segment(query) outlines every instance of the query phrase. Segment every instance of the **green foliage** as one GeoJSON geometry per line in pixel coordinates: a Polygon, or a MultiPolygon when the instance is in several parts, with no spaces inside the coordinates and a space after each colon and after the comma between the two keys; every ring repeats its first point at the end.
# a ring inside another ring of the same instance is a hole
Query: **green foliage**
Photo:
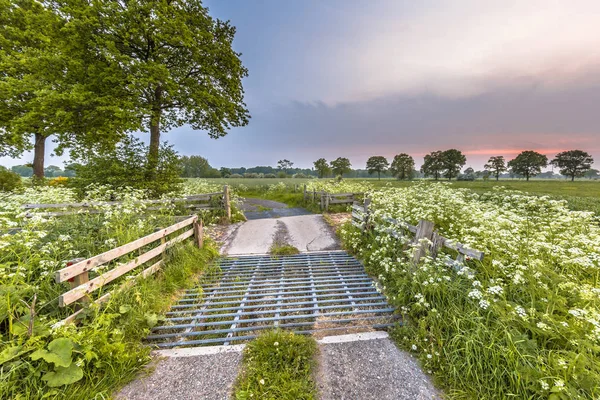
{"type": "Polygon", "coordinates": [[[332,172],[336,175],[342,176],[346,173],[351,171],[351,164],[349,158],[339,157],[335,160],[331,161],[331,166],[332,172]]]}
{"type": "Polygon", "coordinates": [[[200,156],[182,156],[180,160],[182,167],[182,172],[181,176],[187,178],[217,178],[222,176],[220,172],[214,168],[211,167],[207,159],[200,156]]]}
{"type": "Polygon", "coordinates": [[[433,176],[437,181],[441,175],[441,174],[444,169],[443,151],[434,151],[424,157],[424,162],[421,168],[421,172],[426,176],[433,176]]]}
{"type": "Polygon", "coordinates": [[[150,126],[149,169],[151,175],[158,174],[154,169],[158,154],[161,129],[169,129],[187,124],[195,130],[206,131],[212,139],[225,136],[230,127],[244,126],[248,123],[249,115],[243,100],[242,80],[247,74],[247,69],[241,64],[240,55],[231,48],[236,29],[229,22],[212,18],[200,2],[173,2],[142,0],[124,2],[94,2],[93,7],[99,23],[104,29],[96,31],[93,38],[99,45],[99,50],[114,62],[112,66],[126,91],[129,106],[126,110],[140,132],[150,126]]]}
{"type": "Polygon", "coordinates": [[[284,244],[274,243],[270,249],[269,253],[272,255],[276,256],[280,256],[291,255],[299,254],[300,252],[297,248],[293,246],[288,244],[284,244]]]}
{"type": "Polygon", "coordinates": [[[0,166],[0,191],[8,192],[20,187],[22,185],[22,181],[21,176],[14,172],[8,170],[4,167],[0,166]]]}
{"type": "Polygon", "coordinates": [[[485,170],[491,172],[496,178],[498,180],[501,173],[507,171],[507,167],[503,156],[492,156],[484,166],[485,170]]]}
{"type": "Polygon", "coordinates": [[[104,152],[90,152],[82,164],[76,167],[76,176],[73,180],[73,185],[82,191],[88,186],[92,184],[108,185],[114,188],[127,186],[148,191],[152,196],[156,197],[166,193],[175,192],[180,190],[181,179],[179,178],[181,170],[180,161],[172,147],[165,144],[160,149],[157,167],[158,174],[152,180],[148,180],[147,171],[148,160],[146,156],[148,147],[137,138],[126,136],[110,153],[104,152]]]}
{"type": "Polygon", "coordinates": [[[551,164],[560,168],[560,173],[570,177],[573,182],[575,178],[584,176],[586,172],[590,171],[594,160],[588,153],[581,150],[571,150],[559,153],[551,162],[551,164]]]}
{"type": "Polygon", "coordinates": [[[293,167],[294,163],[289,160],[285,159],[281,160],[279,160],[277,164],[278,164],[278,169],[279,169],[287,174],[287,170],[291,169],[293,167]]]}
{"type": "Polygon", "coordinates": [[[523,151],[515,159],[508,161],[508,166],[512,172],[526,177],[526,181],[530,179],[530,177],[535,176],[541,172],[541,168],[548,166],[548,160],[546,156],[534,151],[523,151]]]}
{"type": "Polygon", "coordinates": [[[331,169],[326,159],[322,158],[321,158],[319,159],[313,163],[314,167],[318,174],[318,178],[323,178],[331,173],[331,169]]]}
{"type": "Polygon", "coordinates": [[[221,177],[223,178],[227,178],[231,176],[232,174],[231,170],[229,168],[222,167],[219,171],[221,177]]]}
{"type": "Polygon", "coordinates": [[[411,179],[414,173],[414,169],[415,165],[414,160],[411,156],[405,153],[402,153],[395,156],[392,163],[390,168],[392,175],[396,177],[400,180],[411,179]]]}
{"type": "Polygon", "coordinates": [[[385,157],[381,156],[371,156],[367,161],[366,165],[367,171],[368,169],[369,174],[378,173],[378,179],[382,178],[381,177],[381,173],[386,171],[389,165],[389,163],[385,157]]]}
{"type": "Polygon", "coordinates": [[[444,170],[444,176],[450,180],[455,177],[457,177],[460,172],[461,168],[466,164],[466,158],[461,151],[454,149],[443,151],[442,156],[442,162],[444,170]]]}
{"type": "Polygon", "coordinates": [[[16,173],[23,177],[31,177],[33,174],[33,168],[29,165],[19,165],[11,167],[11,170],[16,173]]]}
{"type": "Polygon", "coordinates": [[[316,398],[317,393],[313,375],[316,363],[314,358],[318,349],[314,338],[297,335],[285,331],[277,330],[263,333],[245,347],[243,357],[243,370],[235,387],[235,399],[240,400],[260,399],[297,400],[311,400],[316,398]]]}
{"type": "Polygon", "coordinates": [[[55,153],[60,155],[67,146],[73,149],[113,144],[130,125],[130,116],[126,114],[120,95],[124,85],[113,85],[107,75],[108,63],[89,41],[89,35],[94,29],[94,19],[87,4],[80,3],[82,7],[79,11],[85,14],[85,19],[73,12],[70,6],[54,9],[60,2],[40,2],[32,0],[0,1],[0,46],[2,53],[0,60],[0,68],[3,72],[0,78],[0,128],[0,153],[18,157],[25,151],[34,148],[33,137],[35,142],[34,169],[38,178],[43,177],[44,150],[46,138],[54,136],[58,144],[55,153]]]}

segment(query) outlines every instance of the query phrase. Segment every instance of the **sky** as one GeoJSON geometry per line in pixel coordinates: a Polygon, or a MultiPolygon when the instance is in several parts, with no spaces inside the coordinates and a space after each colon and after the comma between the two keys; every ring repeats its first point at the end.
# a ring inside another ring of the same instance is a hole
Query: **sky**
{"type": "MultiPolygon", "coordinates": [[[[248,126],[232,129],[227,136],[216,140],[185,125],[162,135],[183,155],[202,155],[216,168],[275,164],[285,157],[300,167],[311,167],[314,159],[348,157],[354,168],[364,168],[368,156],[382,155],[390,159],[397,153],[410,153],[419,167],[424,155],[432,151],[456,148],[467,154],[467,165],[479,170],[490,156],[502,155],[509,160],[523,150],[538,150],[551,158],[560,150],[583,149],[600,161],[600,2],[596,0],[504,0],[431,0],[409,1],[385,0],[306,0],[302,1],[260,0],[207,0],[211,16],[230,21],[237,29],[234,47],[249,70],[249,77],[244,80],[245,100],[252,116],[248,126]]],[[[24,161],[0,158],[0,164],[13,165],[24,161]]],[[[48,157],[47,164],[61,164],[64,158],[48,157]]]]}

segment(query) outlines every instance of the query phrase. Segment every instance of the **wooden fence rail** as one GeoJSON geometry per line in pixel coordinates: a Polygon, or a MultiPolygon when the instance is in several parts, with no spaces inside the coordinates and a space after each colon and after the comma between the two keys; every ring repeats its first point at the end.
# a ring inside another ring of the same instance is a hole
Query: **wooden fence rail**
{"type": "Polygon", "coordinates": [[[339,204],[352,204],[357,201],[362,199],[365,195],[362,193],[330,193],[323,191],[316,191],[316,188],[311,191],[307,190],[307,185],[304,185],[303,198],[305,202],[310,201],[314,204],[319,198],[320,202],[320,209],[323,210],[328,211],[330,205],[339,204]]]}
{"type": "MultiPolygon", "coordinates": [[[[407,239],[418,247],[412,259],[413,266],[417,264],[421,258],[429,252],[436,259],[439,253],[442,248],[447,248],[457,252],[457,256],[455,260],[448,260],[447,265],[454,267],[464,263],[466,257],[481,261],[485,256],[484,252],[468,248],[464,245],[441,236],[438,232],[434,230],[434,223],[429,221],[421,220],[416,226],[386,216],[382,220],[392,225],[382,229],[382,230],[397,239],[407,239]],[[424,241],[421,239],[429,239],[424,241]]],[[[374,222],[371,217],[369,207],[369,202],[367,198],[364,207],[355,202],[352,207],[352,224],[363,231],[366,231],[373,227],[374,222]]]]}
{"type": "MultiPolygon", "coordinates": [[[[125,282],[124,286],[132,286],[137,278],[145,278],[155,273],[163,266],[166,249],[193,236],[198,247],[203,247],[203,229],[202,222],[198,220],[198,216],[194,215],[180,222],[129,243],[90,258],[73,260],[64,268],[55,273],[55,279],[56,283],[70,282],[71,289],[59,296],[59,307],[65,307],[78,301],[87,302],[89,294],[101,288],[118,278],[148,262],[154,259],[154,262],[129,281],[125,282]],[[110,262],[123,256],[133,253],[138,250],[134,259],[118,265],[90,280],[88,273],[110,262]],[[157,246],[142,253],[142,248],[157,242],[161,243],[157,246]],[[168,236],[184,229],[184,231],[167,241],[168,236]]],[[[94,301],[98,304],[105,302],[111,297],[111,291],[94,301]]],[[[65,323],[73,322],[82,310],[79,310],[61,322],[65,323]]]]}
{"type": "MultiPolygon", "coordinates": [[[[146,204],[152,206],[145,208],[148,210],[159,210],[168,205],[184,203],[184,207],[193,211],[216,210],[224,209],[228,221],[231,219],[231,208],[229,188],[226,184],[221,192],[191,195],[177,198],[150,200],[143,200],[135,201],[134,204],[146,204]],[[211,204],[215,198],[219,198],[220,200],[218,205],[211,204]]],[[[91,202],[69,203],[43,204],[25,204],[21,207],[26,210],[55,209],[67,209],[63,211],[51,211],[39,213],[32,213],[28,212],[25,216],[30,218],[36,215],[40,215],[46,217],[56,217],[76,214],[82,212],[93,214],[103,213],[103,210],[97,208],[123,204],[123,201],[108,201],[104,202],[91,202]]]]}

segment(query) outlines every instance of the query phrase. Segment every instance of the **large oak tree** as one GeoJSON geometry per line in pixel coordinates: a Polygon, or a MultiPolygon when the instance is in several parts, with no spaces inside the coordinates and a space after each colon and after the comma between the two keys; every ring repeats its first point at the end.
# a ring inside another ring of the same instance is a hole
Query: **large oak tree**
{"type": "Polygon", "coordinates": [[[594,161],[590,154],[581,150],[571,150],[558,153],[555,158],[551,162],[551,164],[559,168],[561,174],[571,177],[571,181],[574,181],[575,177],[580,177],[584,176],[586,172],[590,170],[594,161]]]}
{"type": "Polygon", "coordinates": [[[484,167],[486,171],[490,171],[495,177],[498,182],[501,173],[507,171],[506,163],[503,156],[494,156],[489,158],[488,163],[485,164],[484,167]]]}
{"type": "Polygon", "coordinates": [[[83,152],[90,146],[110,146],[117,142],[123,132],[132,127],[120,101],[121,86],[115,84],[113,71],[102,53],[97,52],[90,40],[93,27],[93,18],[81,18],[91,11],[89,7],[80,8],[78,13],[70,13],[71,9],[60,10],[61,6],[53,2],[43,2],[32,0],[0,0],[0,155],[20,156],[26,151],[34,149],[33,171],[35,176],[41,179],[44,175],[44,158],[47,140],[50,136],[58,145],[54,152],[61,155],[66,147],[83,152]]]}
{"type": "Polygon", "coordinates": [[[528,182],[531,177],[541,173],[541,168],[548,166],[548,160],[546,156],[534,151],[523,151],[514,159],[509,161],[508,166],[513,172],[519,175],[525,176],[528,182]]]}
{"type": "Polygon", "coordinates": [[[385,172],[389,166],[389,162],[387,160],[384,156],[371,156],[367,161],[366,165],[367,171],[368,169],[369,174],[378,173],[378,179],[380,179],[381,172],[385,172]]]}
{"type": "Polygon", "coordinates": [[[229,22],[212,18],[199,0],[118,0],[93,3],[98,17],[99,24],[96,39],[99,46],[121,70],[122,84],[126,89],[130,107],[129,112],[138,130],[149,130],[150,142],[148,157],[149,175],[154,175],[162,131],[188,124],[194,129],[207,131],[208,135],[213,138],[225,136],[230,128],[247,125],[249,114],[245,104],[242,80],[248,73],[240,59],[240,54],[233,50],[232,44],[236,30],[229,22]]]}
{"type": "Polygon", "coordinates": [[[394,176],[401,180],[413,178],[414,170],[415,165],[414,160],[409,154],[402,153],[395,156],[391,165],[390,170],[394,176]]]}

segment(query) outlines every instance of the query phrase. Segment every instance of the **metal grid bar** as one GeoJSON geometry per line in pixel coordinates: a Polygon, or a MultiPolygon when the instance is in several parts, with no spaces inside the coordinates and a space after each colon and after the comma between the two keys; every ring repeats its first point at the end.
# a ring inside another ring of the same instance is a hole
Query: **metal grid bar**
{"type": "Polygon", "coordinates": [[[207,284],[186,292],[167,314],[164,325],[154,327],[147,339],[152,345],[164,348],[184,346],[211,345],[245,341],[256,337],[259,331],[276,327],[306,334],[327,330],[369,329],[375,327],[387,327],[394,323],[394,311],[379,292],[358,261],[343,251],[304,253],[298,255],[279,257],[272,257],[267,255],[226,258],[219,261],[223,276],[214,284],[207,284]]]}

